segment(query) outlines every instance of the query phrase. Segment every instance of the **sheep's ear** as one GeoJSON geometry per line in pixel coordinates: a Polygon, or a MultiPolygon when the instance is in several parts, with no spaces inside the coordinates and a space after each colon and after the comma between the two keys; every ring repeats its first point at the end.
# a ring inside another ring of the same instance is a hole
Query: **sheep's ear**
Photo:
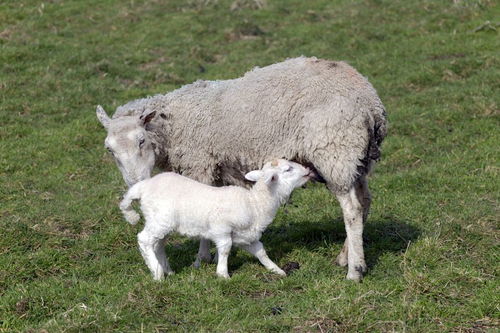
{"type": "Polygon", "coordinates": [[[156,111],[153,111],[149,113],[144,115],[141,115],[139,119],[140,119],[140,124],[145,127],[148,125],[155,116],[156,115],[156,111]]]}
{"type": "Polygon", "coordinates": [[[109,126],[110,120],[111,120],[107,114],[106,113],[102,106],[98,105],[96,109],[96,114],[98,119],[101,123],[103,126],[103,127],[107,129],[109,126]]]}
{"type": "Polygon", "coordinates": [[[257,182],[263,175],[264,174],[263,171],[259,170],[253,170],[255,171],[251,171],[245,175],[245,178],[250,181],[257,182]]]}

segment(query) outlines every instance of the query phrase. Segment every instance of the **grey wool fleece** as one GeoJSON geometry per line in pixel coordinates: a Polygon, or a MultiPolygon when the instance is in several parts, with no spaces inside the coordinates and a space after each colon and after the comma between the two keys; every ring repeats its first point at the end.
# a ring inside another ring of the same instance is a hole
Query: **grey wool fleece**
{"type": "Polygon", "coordinates": [[[372,85],[352,67],[344,62],[336,62],[314,58],[299,57],[261,68],[255,68],[238,79],[219,81],[198,81],[166,94],[133,101],[118,108],[113,118],[131,115],[146,115],[156,110],[155,117],[146,128],[155,148],[156,164],[165,169],[177,171],[184,175],[207,184],[244,184],[244,174],[251,170],[260,168],[265,161],[275,158],[284,158],[313,166],[333,193],[346,193],[360,177],[366,175],[373,161],[380,157],[380,145],[386,134],[386,119],[384,107],[372,85]]]}

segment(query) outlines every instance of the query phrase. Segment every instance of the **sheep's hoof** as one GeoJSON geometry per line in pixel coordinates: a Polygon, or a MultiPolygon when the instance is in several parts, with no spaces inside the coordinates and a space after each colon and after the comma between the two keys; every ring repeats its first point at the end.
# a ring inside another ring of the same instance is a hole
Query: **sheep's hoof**
{"type": "Polygon", "coordinates": [[[199,269],[201,267],[201,263],[203,262],[210,263],[212,260],[211,255],[207,255],[209,256],[197,256],[195,262],[193,263],[193,267],[197,269],[199,269]]]}
{"type": "Polygon", "coordinates": [[[347,280],[350,280],[356,282],[361,282],[363,278],[363,276],[362,275],[357,273],[353,274],[348,273],[346,277],[347,280]]]}
{"type": "Polygon", "coordinates": [[[230,277],[228,273],[217,273],[217,276],[224,279],[230,279],[230,277]]]}
{"type": "Polygon", "coordinates": [[[347,266],[348,264],[347,254],[343,251],[336,257],[335,264],[340,266],[343,267],[347,266]]]}
{"type": "Polygon", "coordinates": [[[287,275],[286,272],[280,269],[276,269],[272,271],[277,274],[282,276],[286,276],[287,275]]]}
{"type": "Polygon", "coordinates": [[[363,280],[363,275],[366,273],[367,269],[366,265],[364,264],[359,264],[361,265],[356,265],[353,270],[349,269],[349,271],[346,277],[346,279],[351,280],[357,282],[361,282],[362,278],[363,280]]]}
{"type": "Polygon", "coordinates": [[[343,267],[347,266],[348,264],[348,253],[346,244],[344,244],[344,245],[340,252],[336,258],[335,263],[340,266],[343,267]]]}

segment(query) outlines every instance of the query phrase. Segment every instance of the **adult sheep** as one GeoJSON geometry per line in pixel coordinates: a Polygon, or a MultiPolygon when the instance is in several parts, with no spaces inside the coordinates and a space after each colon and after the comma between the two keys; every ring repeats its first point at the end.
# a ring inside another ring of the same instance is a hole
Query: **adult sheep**
{"type": "MultiPolygon", "coordinates": [[[[314,58],[299,57],[261,68],[256,68],[237,79],[220,81],[198,81],[166,94],[133,101],[119,107],[111,119],[99,105],[96,116],[107,130],[105,145],[114,156],[125,181],[129,186],[150,176],[155,164],[165,170],[172,170],[203,183],[212,185],[245,184],[244,175],[251,170],[261,168],[265,161],[275,158],[293,160],[313,168],[321,177],[330,191],[337,197],[342,209],[347,236],[342,250],[336,259],[337,264],[348,267],[347,279],[359,281],[366,271],[362,238],[363,224],[366,219],[371,201],[366,178],[374,161],[379,160],[381,143],[386,134],[386,116],[384,107],[372,85],[352,67],[343,62],[336,62],[314,58]]],[[[210,260],[208,240],[201,240],[196,265],[201,260],[210,260]]]]}

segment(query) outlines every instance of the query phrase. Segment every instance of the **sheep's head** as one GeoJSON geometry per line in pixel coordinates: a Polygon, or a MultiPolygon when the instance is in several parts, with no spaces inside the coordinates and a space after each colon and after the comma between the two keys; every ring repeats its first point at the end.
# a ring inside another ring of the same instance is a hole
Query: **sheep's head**
{"type": "Polygon", "coordinates": [[[270,186],[274,186],[280,189],[280,191],[288,195],[296,188],[304,185],[309,180],[315,176],[313,172],[308,168],[305,167],[300,164],[282,159],[276,159],[266,163],[261,170],[255,170],[246,174],[245,177],[248,180],[257,182],[259,180],[270,186]]]}
{"type": "Polygon", "coordinates": [[[105,146],[113,156],[125,182],[130,186],[142,180],[149,178],[155,163],[155,157],[153,148],[146,132],[146,125],[155,117],[155,112],[148,113],[139,118],[135,116],[126,116],[113,119],[109,117],[101,106],[98,106],[96,111],[97,117],[103,126],[107,131],[107,136],[105,140],[105,146]]]}

